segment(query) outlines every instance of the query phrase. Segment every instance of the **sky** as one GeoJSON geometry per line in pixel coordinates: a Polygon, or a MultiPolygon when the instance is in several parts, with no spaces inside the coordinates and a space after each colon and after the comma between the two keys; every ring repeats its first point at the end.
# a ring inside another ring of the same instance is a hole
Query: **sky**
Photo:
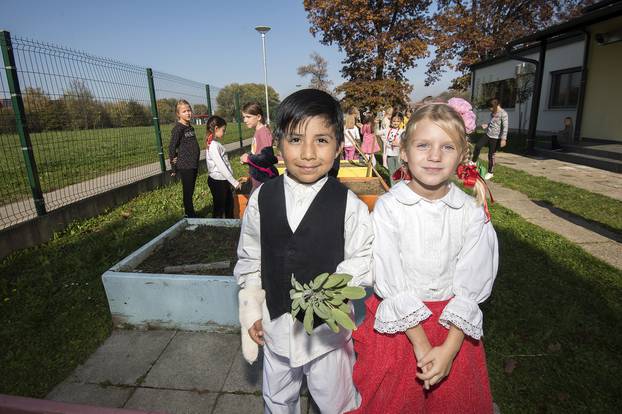
{"type": "MultiPolygon", "coordinates": [[[[0,29],[9,31],[14,36],[50,43],[133,64],[221,87],[231,83],[263,83],[264,77],[260,35],[253,28],[259,25],[266,25],[272,28],[266,37],[268,84],[278,92],[282,99],[310,81],[297,75],[297,67],[311,63],[309,55],[316,51],[328,61],[329,78],[335,87],[344,81],[340,74],[341,62],[345,56],[336,45],[326,46],[309,33],[310,26],[301,0],[265,0],[261,1],[219,0],[172,1],[152,0],[123,1],[119,0],[94,1],[55,0],[0,0],[0,29]]],[[[417,67],[406,72],[407,78],[414,88],[411,98],[418,100],[428,95],[437,95],[447,89],[455,73],[449,71],[438,83],[426,88],[423,83],[426,61],[421,59],[417,67]]]]}

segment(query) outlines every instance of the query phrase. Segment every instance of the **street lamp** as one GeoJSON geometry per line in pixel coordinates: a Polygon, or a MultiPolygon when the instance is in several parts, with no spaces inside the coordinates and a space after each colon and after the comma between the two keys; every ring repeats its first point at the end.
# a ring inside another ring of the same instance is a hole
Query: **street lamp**
{"type": "Polygon", "coordinates": [[[270,118],[268,96],[267,73],[266,59],[265,38],[266,33],[272,29],[268,26],[255,26],[255,30],[261,34],[263,55],[264,77],[265,94],[266,112],[267,117],[266,121],[269,126],[270,123],[270,118]]]}

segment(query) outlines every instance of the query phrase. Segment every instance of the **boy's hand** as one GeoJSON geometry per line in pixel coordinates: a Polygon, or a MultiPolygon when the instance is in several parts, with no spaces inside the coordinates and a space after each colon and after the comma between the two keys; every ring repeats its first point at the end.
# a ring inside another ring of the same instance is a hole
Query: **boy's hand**
{"type": "Polygon", "coordinates": [[[506,146],[507,144],[507,140],[505,139],[501,139],[500,146],[502,148],[506,146]]]}
{"type": "Polygon", "coordinates": [[[257,320],[248,330],[250,336],[253,341],[259,345],[264,345],[262,321],[261,320],[257,320]]]}
{"type": "Polygon", "coordinates": [[[174,165],[177,163],[177,157],[175,157],[171,160],[171,164],[174,165]]]}
{"type": "Polygon", "coordinates": [[[488,128],[488,124],[486,123],[482,123],[484,124],[481,124],[482,129],[486,130],[488,128]]]}
{"type": "Polygon", "coordinates": [[[245,164],[243,163],[247,163],[248,159],[248,157],[249,157],[247,153],[245,153],[240,156],[240,163],[245,164]]]}

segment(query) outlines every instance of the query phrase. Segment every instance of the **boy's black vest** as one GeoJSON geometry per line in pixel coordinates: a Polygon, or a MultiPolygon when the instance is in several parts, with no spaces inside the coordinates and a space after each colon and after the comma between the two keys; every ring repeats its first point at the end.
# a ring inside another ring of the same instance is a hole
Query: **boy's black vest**
{"type": "MultiPolygon", "coordinates": [[[[261,265],[262,288],[266,291],[266,301],[271,319],[275,319],[291,310],[290,290],[292,273],[301,284],[310,282],[318,275],[325,272],[333,273],[338,265],[344,258],[344,221],[348,189],[331,176],[315,197],[294,233],[292,232],[287,219],[284,186],[284,175],[262,184],[258,199],[260,219],[261,265]]],[[[299,312],[298,319],[302,320],[305,312],[299,312]]]]}

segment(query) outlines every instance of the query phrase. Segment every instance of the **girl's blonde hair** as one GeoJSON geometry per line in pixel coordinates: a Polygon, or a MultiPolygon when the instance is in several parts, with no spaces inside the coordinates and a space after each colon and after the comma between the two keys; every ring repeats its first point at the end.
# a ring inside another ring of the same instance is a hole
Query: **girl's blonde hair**
{"type": "Polygon", "coordinates": [[[179,108],[184,105],[185,105],[189,106],[192,110],[192,107],[188,101],[184,99],[181,99],[177,101],[175,107],[175,112],[177,116],[179,113],[179,108]]]}
{"type": "MultiPolygon", "coordinates": [[[[466,130],[463,118],[459,113],[447,104],[435,103],[422,106],[414,112],[407,125],[405,130],[404,137],[400,143],[400,147],[401,151],[406,151],[419,122],[423,120],[428,120],[443,130],[451,139],[458,149],[461,164],[469,164],[471,156],[470,147],[467,138],[466,130]]],[[[477,180],[474,187],[475,197],[478,205],[482,205],[485,201],[486,191],[484,184],[481,180],[477,180]]]]}
{"type": "Polygon", "coordinates": [[[349,113],[345,115],[344,120],[344,125],[346,129],[350,129],[355,127],[356,123],[356,118],[354,114],[351,114],[349,113]]]}

